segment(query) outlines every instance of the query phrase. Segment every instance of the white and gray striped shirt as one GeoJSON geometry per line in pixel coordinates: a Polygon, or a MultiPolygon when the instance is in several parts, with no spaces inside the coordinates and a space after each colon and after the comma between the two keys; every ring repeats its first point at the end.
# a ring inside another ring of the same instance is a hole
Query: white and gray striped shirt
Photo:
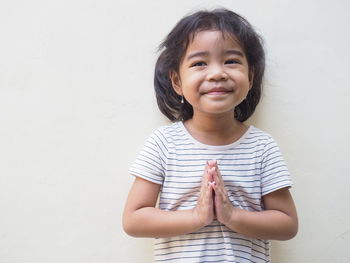
{"type": "MultiPolygon", "coordinates": [[[[262,196],[285,187],[290,187],[292,183],[291,178],[278,146],[270,135],[252,126],[247,131],[241,138],[232,144],[221,146],[206,145],[199,142],[189,134],[182,122],[177,122],[159,128],[149,137],[135,162],[130,169],[131,174],[161,185],[159,204],[159,209],[172,211],[195,208],[198,198],[205,165],[208,160],[217,160],[219,168],[223,177],[229,198],[234,206],[251,211],[264,211],[262,196]]],[[[168,238],[156,238],[155,243],[155,262],[260,262],[270,262],[270,241],[251,238],[238,234],[217,221],[213,221],[211,224],[194,233],[168,238]]]]}

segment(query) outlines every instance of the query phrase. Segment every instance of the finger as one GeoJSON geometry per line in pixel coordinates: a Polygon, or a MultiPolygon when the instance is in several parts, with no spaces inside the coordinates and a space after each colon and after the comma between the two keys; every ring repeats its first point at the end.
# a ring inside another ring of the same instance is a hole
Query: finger
{"type": "Polygon", "coordinates": [[[203,208],[206,207],[212,207],[213,205],[214,200],[213,199],[213,193],[212,195],[213,189],[212,191],[211,186],[207,185],[202,191],[201,198],[200,197],[202,206],[203,204],[203,208]]]}
{"type": "Polygon", "coordinates": [[[218,167],[216,167],[216,170],[214,175],[214,179],[215,181],[218,186],[224,186],[224,183],[222,175],[218,167]]]}
{"type": "Polygon", "coordinates": [[[211,161],[207,161],[207,165],[208,165],[210,172],[211,170],[214,175],[213,171],[214,172],[218,172],[219,171],[217,161],[215,160],[209,160],[211,161]]]}
{"type": "Polygon", "coordinates": [[[205,174],[207,178],[208,182],[206,183],[209,184],[207,183],[211,181],[212,181],[211,174],[210,175],[211,166],[209,162],[211,161],[207,161],[206,164],[205,170],[205,174]]]}
{"type": "Polygon", "coordinates": [[[215,195],[221,196],[223,197],[227,196],[227,191],[226,193],[225,185],[220,181],[216,182],[215,183],[215,184],[213,188],[213,189],[215,193],[215,195]]]}
{"type": "Polygon", "coordinates": [[[209,183],[206,190],[205,195],[205,199],[207,202],[208,204],[209,202],[212,203],[213,193],[212,195],[213,190],[212,185],[209,183]]]}
{"type": "Polygon", "coordinates": [[[221,172],[217,164],[216,166],[216,172],[217,176],[221,179],[222,177],[221,172]]]}
{"type": "Polygon", "coordinates": [[[200,198],[204,200],[202,201],[211,200],[212,203],[213,202],[212,198],[213,190],[212,185],[213,179],[210,167],[209,166],[208,161],[205,167],[204,174],[202,179],[201,192],[200,198]]]}
{"type": "Polygon", "coordinates": [[[214,190],[215,192],[215,202],[216,204],[220,204],[222,200],[222,194],[220,190],[219,188],[218,190],[217,186],[214,190]]]}
{"type": "Polygon", "coordinates": [[[223,189],[222,185],[215,183],[215,185],[213,185],[213,189],[215,193],[215,196],[221,196],[221,197],[225,194],[225,190],[223,189]]]}
{"type": "Polygon", "coordinates": [[[210,168],[211,167],[217,166],[217,160],[211,160],[207,162],[210,168]]]}
{"type": "Polygon", "coordinates": [[[202,179],[201,186],[202,189],[206,187],[208,184],[208,175],[209,171],[208,173],[209,168],[208,161],[205,166],[203,175],[202,179]]]}
{"type": "Polygon", "coordinates": [[[216,186],[220,181],[218,168],[215,166],[210,168],[209,172],[211,176],[210,180],[213,182],[215,182],[216,186]]]}
{"type": "Polygon", "coordinates": [[[227,200],[229,200],[228,196],[224,188],[220,187],[214,187],[215,195],[215,203],[218,207],[222,207],[226,202],[227,204],[227,200]]]}
{"type": "Polygon", "coordinates": [[[213,174],[215,185],[214,189],[215,193],[224,193],[224,194],[226,193],[225,186],[223,179],[219,170],[217,168],[213,174]]]}
{"type": "Polygon", "coordinates": [[[213,187],[216,183],[215,178],[216,174],[215,176],[216,172],[216,167],[211,167],[208,171],[209,175],[208,178],[209,182],[208,180],[208,185],[212,186],[213,187]]]}
{"type": "Polygon", "coordinates": [[[215,202],[218,204],[226,203],[229,198],[225,187],[224,184],[220,184],[220,185],[215,184],[215,186],[213,188],[215,195],[215,202]]]}
{"type": "Polygon", "coordinates": [[[210,167],[208,171],[209,175],[208,179],[210,180],[208,181],[212,181],[210,182],[214,181],[214,177],[216,172],[216,167],[210,167]]]}

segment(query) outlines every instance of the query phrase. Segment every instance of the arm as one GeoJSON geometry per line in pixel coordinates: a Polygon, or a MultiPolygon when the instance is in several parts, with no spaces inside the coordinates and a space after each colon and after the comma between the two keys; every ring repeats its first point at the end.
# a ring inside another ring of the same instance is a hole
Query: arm
{"type": "Polygon", "coordinates": [[[215,209],[218,220],[229,228],[241,234],[255,238],[263,239],[286,240],[293,238],[296,234],[298,229],[298,222],[296,209],[291,195],[287,187],[281,189],[263,196],[263,200],[265,207],[265,211],[257,212],[249,211],[234,207],[228,198],[220,172],[215,163],[212,165],[216,166],[216,170],[213,175],[215,182],[214,188],[215,192],[215,209]]]}
{"type": "MultiPolygon", "coordinates": [[[[213,202],[211,197],[212,193],[208,187],[201,190],[201,196],[195,209],[174,211],[163,211],[155,207],[160,188],[160,185],[148,181],[140,178],[136,177],[129,194],[125,207],[123,215],[123,227],[125,232],[131,236],[140,237],[167,237],[180,235],[196,231],[212,221],[213,215],[213,202]],[[211,210],[209,204],[211,200],[211,210]]],[[[208,180],[206,178],[205,183],[207,184],[208,180]]]]}
{"type": "Polygon", "coordinates": [[[293,238],[296,234],[298,229],[298,222],[296,210],[293,200],[289,191],[287,188],[282,188],[263,197],[266,211],[253,212],[235,208],[232,211],[231,218],[224,224],[234,230],[245,235],[261,239],[286,240],[293,238]]]}

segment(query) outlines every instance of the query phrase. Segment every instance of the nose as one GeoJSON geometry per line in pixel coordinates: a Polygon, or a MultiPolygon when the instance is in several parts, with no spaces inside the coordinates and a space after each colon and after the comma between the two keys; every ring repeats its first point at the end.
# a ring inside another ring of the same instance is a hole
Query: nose
{"type": "Polygon", "coordinates": [[[222,65],[211,65],[208,69],[207,80],[210,81],[223,81],[228,79],[228,76],[224,69],[222,65]]]}

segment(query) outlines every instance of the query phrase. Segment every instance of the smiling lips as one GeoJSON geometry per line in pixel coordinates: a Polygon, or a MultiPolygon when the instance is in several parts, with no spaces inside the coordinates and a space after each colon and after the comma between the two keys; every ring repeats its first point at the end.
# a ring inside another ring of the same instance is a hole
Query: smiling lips
{"type": "Polygon", "coordinates": [[[210,89],[203,94],[212,95],[222,95],[233,92],[234,91],[221,87],[216,87],[218,88],[214,88],[210,89]]]}

